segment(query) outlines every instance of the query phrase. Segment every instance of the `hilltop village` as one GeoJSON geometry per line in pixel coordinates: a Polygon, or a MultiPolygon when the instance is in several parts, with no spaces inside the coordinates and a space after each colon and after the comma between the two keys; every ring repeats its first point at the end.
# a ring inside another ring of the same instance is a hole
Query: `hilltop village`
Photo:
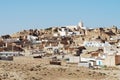
{"type": "Polygon", "coordinates": [[[15,33],[11,35],[2,35],[0,38],[0,52],[1,54],[4,53],[14,52],[14,54],[14,56],[18,54],[15,53],[16,51],[17,52],[24,56],[43,57],[50,57],[61,60],[65,60],[67,64],[68,63],[73,63],[78,64],[78,66],[90,67],[91,66],[115,66],[120,65],[120,31],[116,26],[112,26],[108,28],[101,28],[103,27],[92,29],[94,28],[86,28],[83,23],[84,22],[79,22],[78,25],[74,26],[53,27],[52,27],[44,29],[37,29],[33,30],[33,29],[28,30],[24,30],[20,32],[15,33]]]}

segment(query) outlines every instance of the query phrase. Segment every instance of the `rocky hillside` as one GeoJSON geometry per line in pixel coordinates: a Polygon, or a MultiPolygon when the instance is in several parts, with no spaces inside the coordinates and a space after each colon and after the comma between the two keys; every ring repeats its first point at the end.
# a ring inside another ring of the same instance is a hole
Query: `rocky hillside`
{"type": "Polygon", "coordinates": [[[0,49],[1,51],[6,50],[8,50],[10,49],[11,52],[12,49],[8,48],[10,46],[14,46],[14,47],[15,51],[19,49],[21,49],[19,50],[26,49],[39,49],[44,50],[42,49],[46,46],[58,46],[62,45],[64,48],[65,50],[67,46],[69,48],[75,46],[80,46],[82,45],[84,41],[99,41],[103,42],[107,41],[113,44],[117,44],[119,41],[120,31],[117,27],[113,26],[114,27],[107,28],[103,28],[87,29],[77,29],[65,27],[53,27],[44,29],[38,29],[40,30],[36,29],[34,30],[32,29],[28,30],[24,30],[13,34],[11,35],[5,35],[1,36],[1,40],[0,44],[2,49],[0,49]],[[5,44],[7,41],[8,45],[7,43],[7,49],[4,46],[4,49],[2,48],[5,44]],[[62,34],[60,33],[64,33],[65,35],[64,37],[60,35],[62,34]],[[34,43],[40,43],[38,44],[30,45],[34,43]],[[65,31],[62,31],[63,28],[64,28],[65,31]],[[15,48],[19,48],[17,49],[15,49],[15,48]],[[14,42],[14,45],[13,44],[14,42]]]}

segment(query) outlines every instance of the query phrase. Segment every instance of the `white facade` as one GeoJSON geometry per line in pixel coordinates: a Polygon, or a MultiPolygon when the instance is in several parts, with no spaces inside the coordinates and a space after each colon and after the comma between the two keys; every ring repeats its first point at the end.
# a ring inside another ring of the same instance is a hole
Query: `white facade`
{"type": "Polygon", "coordinates": [[[96,61],[96,65],[100,65],[98,66],[102,65],[103,65],[103,64],[102,60],[98,59],[96,61]]]}
{"type": "Polygon", "coordinates": [[[103,47],[104,45],[105,44],[97,41],[85,41],[83,44],[83,46],[90,47],[103,47]]]}
{"type": "Polygon", "coordinates": [[[75,31],[74,34],[77,35],[81,35],[79,31],[75,31]]]}
{"type": "Polygon", "coordinates": [[[54,33],[53,35],[54,37],[58,37],[58,33],[54,33]]]}
{"type": "Polygon", "coordinates": [[[112,46],[107,42],[103,43],[99,41],[84,41],[83,46],[90,47],[101,47],[108,46],[112,46]]]}
{"type": "Polygon", "coordinates": [[[20,41],[19,38],[14,38],[12,39],[3,39],[3,40],[5,43],[14,42],[20,41]]]}
{"type": "Polygon", "coordinates": [[[78,29],[78,27],[76,26],[65,26],[68,28],[72,30],[74,29],[78,29]]]}
{"type": "Polygon", "coordinates": [[[27,38],[30,42],[32,40],[33,41],[37,39],[38,37],[30,35],[28,35],[27,38]]]}
{"type": "Polygon", "coordinates": [[[69,36],[73,35],[73,32],[68,32],[67,35],[69,36]]]}
{"type": "Polygon", "coordinates": [[[66,27],[61,28],[63,27],[60,28],[61,30],[58,29],[58,31],[61,37],[62,36],[66,36],[67,30],[66,32],[66,27]]]}
{"type": "Polygon", "coordinates": [[[83,62],[89,62],[90,60],[95,61],[95,59],[93,58],[85,58],[77,56],[68,56],[66,57],[66,56],[64,57],[70,59],[69,60],[68,63],[79,63],[80,61],[83,62]]]}

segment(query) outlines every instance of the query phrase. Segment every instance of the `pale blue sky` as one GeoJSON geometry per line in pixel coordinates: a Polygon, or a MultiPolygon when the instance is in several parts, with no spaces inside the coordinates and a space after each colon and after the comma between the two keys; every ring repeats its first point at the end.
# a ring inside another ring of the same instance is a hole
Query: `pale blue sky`
{"type": "Polygon", "coordinates": [[[103,27],[115,25],[118,27],[120,27],[120,0],[0,0],[0,35],[16,32],[25,29],[37,28],[37,29],[49,27],[56,26],[76,25],[77,25],[78,22],[82,20],[87,27],[103,27]]]}

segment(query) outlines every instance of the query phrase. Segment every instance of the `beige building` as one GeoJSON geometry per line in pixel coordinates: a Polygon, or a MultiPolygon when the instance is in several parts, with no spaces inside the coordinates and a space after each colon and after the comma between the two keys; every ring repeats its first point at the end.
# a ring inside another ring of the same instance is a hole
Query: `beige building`
{"type": "Polygon", "coordinates": [[[120,55],[112,54],[114,55],[108,55],[103,61],[103,65],[110,66],[115,66],[120,65],[120,55]]]}
{"type": "Polygon", "coordinates": [[[107,66],[115,66],[115,55],[109,55],[103,60],[103,64],[107,66]]]}

